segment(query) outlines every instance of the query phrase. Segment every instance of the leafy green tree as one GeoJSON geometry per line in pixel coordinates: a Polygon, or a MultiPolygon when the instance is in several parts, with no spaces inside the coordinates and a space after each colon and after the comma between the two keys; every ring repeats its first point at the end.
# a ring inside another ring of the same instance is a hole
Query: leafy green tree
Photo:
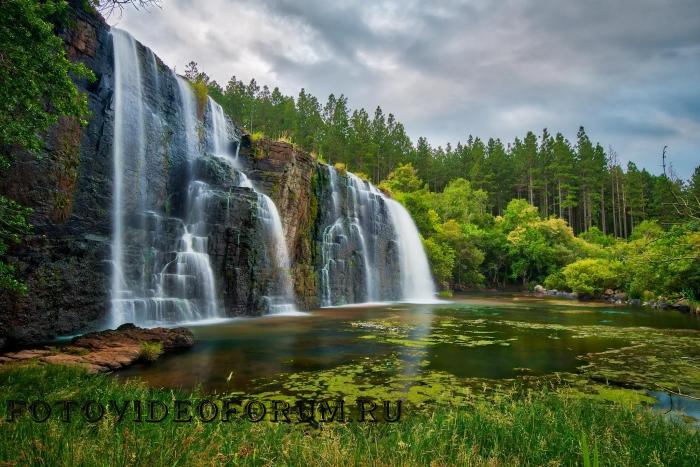
{"type": "Polygon", "coordinates": [[[447,243],[439,242],[431,238],[426,238],[423,242],[429,262],[431,266],[431,270],[434,278],[441,287],[446,290],[450,288],[450,281],[455,262],[455,252],[447,243]]]}
{"type": "MultiPolygon", "coordinates": [[[[63,115],[78,118],[83,123],[88,111],[86,97],[77,90],[72,78],[90,78],[92,73],[83,65],[70,62],[65,55],[63,42],[55,33],[55,25],[67,20],[67,5],[64,1],[54,0],[39,1],[29,0],[0,0],[0,74],[2,81],[0,88],[0,170],[6,170],[11,163],[13,152],[19,150],[35,151],[43,147],[42,134],[63,115]]],[[[10,199],[0,195],[0,258],[4,258],[9,244],[18,243],[30,230],[27,218],[29,211],[10,199]]],[[[26,290],[21,280],[17,278],[12,266],[0,261],[0,288],[22,292],[26,290]]]]}
{"type": "Polygon", "coordinates": [[[442,218],[447,220],[452,219],[464,223],[472,223],[481,225],[490,214],[487,207],[488,199],[487,193],[482,190],[474,190],[469,181],[462,178],[458,178],[451,181],[439,196],[436,197],[436,210],[442,218]]]}
{"type": "Polygon", "coordinates": [[[392,193],[409,193],[425,189],[425,184],[418,176],[417,170],[409,163],[403,165],[399,165],[380,185],[380,187],[392,193]]]}
{"type": "Polygon", "coordinates": [[[662,230],[652,223],[642,223],[635,232],[634,239],[627,246],[624,261],[631,281],[627,287],[633,297],[641,297],[648,295],[670,298],[683,296],[696,299],[700,296],[700,223],[693,222],[682,225],[674,225],[667,231],[662,230]]]}
{"type": "Polygon", "coordinates": [[[482,285],[484,277],[480,269],[485,257],[484,252],[479,248],[484,232],[473,224],[461,224],[452,218],[438,227],[435,238],[451,247],[455,254],[455,262],[452,273],[452,284],[453,288],[463,289],[471,287],[477,287],[482,285]]]}
{"type": "Polygon", "coordinates": [[[625,273],[623,264],[618,261],[612,261],[603,259],[587,258],[572,263],[563,268],[562,274],[567,287],[571,290],[580,294],[593,295],[601,295],[606,289],[616,290],[622,288],[624,281],[625,273]]]}

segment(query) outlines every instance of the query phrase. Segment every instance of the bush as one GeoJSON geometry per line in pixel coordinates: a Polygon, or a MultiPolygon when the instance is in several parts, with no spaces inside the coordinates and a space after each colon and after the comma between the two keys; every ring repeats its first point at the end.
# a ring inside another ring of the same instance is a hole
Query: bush
{"type": "Polygon", "coordinates": [[[197,111],[198,118],[202,121],[204,114],[207,105],[208,95],[208,88],[205,82],[198,80],[190,83],[196,97],[197,111]]]}
{"type": "Polygon", "coordinates": [[[250,135],[250,138],[251,142],[255,143],[265,137],[264,133],[261,131],[256,131],[250,135]]]}
{"type": "Polygon", "coordinates": [[[585,294],[601,294],[607,289],[618,289],[622,287],[623,283],[622,279],[625,275],[622,263],[618,261],[610,261],[602,259],[583,259],[570,264],[561,271],[567,287],[575,292],[585,294]]]}
{"type": "Polygon", "coordinates": [[[139,360],[148,362],[152,362],[156,361],[163,352],[163,348],[161,342],[143,342],[140,347],[139,354],[139,360]]]}
{"type": "Polygon", "coordinates": [[[455,252],[450,246],[444,243],[437,242],[431,238],[427,238],[423,242],[424,247],[430,263],[432,272],[434,278],[441,287],[445,289],[449,288],[449,281],[451,277],[455,262],[455,252]]]}
{"type": "Polygon", "coordinates": [[[615,239],[611,235],[607,235],[602,232],[598,227],[592,226],[586,231],[581,233],[578,237],[590,243],[606,247],[611,246],[615,243],[615,239]]]}
{"type": "Polygon", "coordinates": [[[347,171],[346,164],[340,162],[336,162],[334,166],[338,174],[345,176],[347,173],[347,171]]]}
{"type": "Polygon", "coordinates": [[[565,277],[561,271],[558,271],[547,276],[544,282],[544,288],[552,290],[569,290],[565,277]]]}

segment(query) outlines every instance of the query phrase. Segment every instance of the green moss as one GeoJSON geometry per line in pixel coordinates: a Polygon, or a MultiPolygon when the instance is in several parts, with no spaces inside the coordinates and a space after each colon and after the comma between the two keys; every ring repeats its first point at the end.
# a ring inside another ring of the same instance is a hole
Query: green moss
{"type": "Polygon", "coordinates": [[[82,128],[78,119],[73,117],[60,117],[56,129],[56,148],[52,155],[54,162],[53,174],[55,178],[56,188],[54,192],[53,209],[51,217],[54,222],[60,223],[65,222],[72,212],[73,202],[73,195],[77,181],[80,162],[80,141],[82,134],[82,128]]]}
{"type": "Polygon", "coordinates": [[[190,81],[190,84],[194,92],[196,98],[197,114],[199,119],[202,120],[206,109],[208,97],[208,88],[206,84],[202,81],[190,81]]]}

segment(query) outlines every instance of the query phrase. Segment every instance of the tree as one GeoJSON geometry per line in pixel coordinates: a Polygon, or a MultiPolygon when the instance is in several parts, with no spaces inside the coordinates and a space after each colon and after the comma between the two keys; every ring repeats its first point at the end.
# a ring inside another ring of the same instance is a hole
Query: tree
{"type": "Polygon", "coordinates": [[[557,195],[558,215],[561,219],[566,217],[570,225],[573,225],[573,210],[577,205],[577,194],[574,175],[575,156],[570,144],[561,133],[557,133],[552,144],[552,170],[556,185],[557,195]]]}
{"type": "Polygon", "coordinates": [[[487,214],[487,205],[488,195],[482,190],[473,190],[469,181],[462,178],[458,178],[451,181],[439,196],[437,196],[436,205],[436,209],[442,218],[447,220],[452,219],[462,223],[471,223],[480,225],[484,223],[484,219],[487,214]]]}
{"type": "Polygon", "coordinates": [[[152,7],[160,7],[161,0],[89,0],[96,8],[99,11],[107,17],[110,17],[116,10],[121,14],[126,6],[130,5],[137,10],[143,9],[147,10],[152,7]]]}
{"type": "Polygon", "coordinates": [[[380,185],[380,187],[392,193],[409,193],[424,189],[425,186],[423,181],[418,176],[416,169],[409,163],[398,166],[380,185]]]}
{"type": "Polygon", "coordinates": [[[425,248],[427,256],[431,266],[431,270],[434,277],[438,284],[444,289],[449,289],[449,282],[451,278],[455,262],[455,252],[448,244],[439,242],[429,238],[424,240],[423,244],[425,248]]]}
{"type": "MultiPolygon", "coordinates": [[[[54,32],[55,24],[61,23],[67,19],[67,5],[64,1],[52,0],[41,2],[30,0],[1,0],[2,12],[0,16],[0,74],[4,83],[0,87],[0,170],[6,170],[12,162],[12,152],[19,150],[35,151],[42,147],[42,133],[58,121],[59,116],[72,116],[84,124],[88,111],[86,97],[78,91],[71,77],[91,79],[92,75],[84,65],[71,63],[66,57],[63,42],[54,32]]],[[[4,258],[9,244],[17,243],[30,231],[27,217],[30,211],[4,196],[0,196],[0,258],[4,258]]],[[[13,267],[0,260],[0,288],[22,292],[26,288],[16,276],[13,267]]]]}

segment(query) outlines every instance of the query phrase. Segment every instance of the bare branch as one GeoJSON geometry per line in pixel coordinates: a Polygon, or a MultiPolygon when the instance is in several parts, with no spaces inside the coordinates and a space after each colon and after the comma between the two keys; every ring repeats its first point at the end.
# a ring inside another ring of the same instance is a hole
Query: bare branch
{"type": "Polygon", "coordinates": [[[142,9],[147,11],[152,7],[161,8],[161,0],[92,0],[98,11],[104,15],[107,18],[111,17],[116,10],[121,17],[123,13],[125,6],[130,5],[137,10],[141,10],[142,9]]]}

